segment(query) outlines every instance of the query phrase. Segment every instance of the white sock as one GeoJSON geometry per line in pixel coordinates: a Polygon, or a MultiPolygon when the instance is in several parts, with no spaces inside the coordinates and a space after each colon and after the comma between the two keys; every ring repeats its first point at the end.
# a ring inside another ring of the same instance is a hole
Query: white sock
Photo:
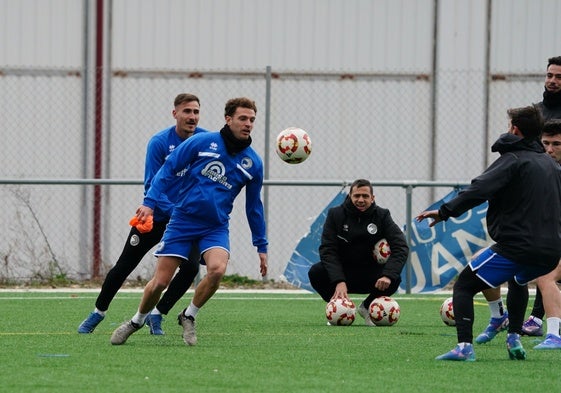
{"type": "Polygon", "coordinates": [[[144,314],[137,312],[132,318],[132,322],[140,326],[144,325],[146,317],[147,317],[148,313],[144,314]]]}
{"type": "Polygon", "coordinates": [[[155,315],[161,315],[161,313],[157,308],[156,306],[150,313],[150,314],[155,315]]]}
{"type": "Polygon", "coordinates": [[[106,311],[102,311],[97,308],[96,309],[95,307],[94,312],[104,317],[106,315],[106,311]]]}
{"type": "Polygon", "coordinates": [[[549,317],[546,319],[547,323],[547,334],[552,334],[559,337],[560,336],[559,331],[560,326],[561,318],[555,317],[549,317]]]}
{"type": "Polygon", "coordinates": [[[493,301],[489,301],[488,304],[490,309],[491,317],[494,318],[500,318],[504,315],[505,311],[503,303],[502,297],[497,300],[493,301]]]}
{"type": "Polygon", "coordinates": [[[191,316],[194,318],[196,318],[197,314],[199,311],[199,307],[197,307],[191,302],[187,309],[185,310],[184,315],[187,316],[191,316]]]}
{"type": "Polygon", "coordinates": [[[460,348],[460,349],[464,349],[466,345],[471,345],[471,343],[463,342],[459,343],[458,344],[460,348]]]}

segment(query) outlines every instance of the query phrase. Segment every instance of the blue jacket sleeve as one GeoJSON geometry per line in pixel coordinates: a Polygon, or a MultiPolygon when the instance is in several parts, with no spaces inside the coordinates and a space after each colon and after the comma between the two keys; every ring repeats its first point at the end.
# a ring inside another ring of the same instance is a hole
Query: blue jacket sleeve
{"type": "MultiPolygon", "coordinates": [[[[144,176],[144,190],[146,195],[151,186],[153,180],[156,174],[166,161],[166,157],[168,154],[168,147],[163,143],[161,139],[156,139],[152,138],[148,143],[146,156],[144,176]]],[[[161,212],[169,217],[171,215],[173,208],[173,203],[169,199],[166,194],[161,194],[160,197],[157,201],[157,206],[161,212]]],[[[151,206],[154,210],[155,205],[151,206]]]]}
{"type": "Polygon", "coordinates": [[[262,166],[258,171],[258,175],[253,178],[246,186],[246,214],[252,234],[252,244],[257,247],[257,251],[260,253],[267,253],[267,248],[268,242],[266,236],[266,228],[263,204],[261,198],[261,193],[263,178],[262,166]]]}
{"type": "Polygon", "coordinates": [[[176,174],[186,168],[190,159],[189,154],[190,139],[184,142],[169,155],[165,162],[154,176],[151,183],[150,187],[146,193],[143,203],[143,205],[153,209],[159,201],[165,198],[167,200],[166,194],[173,182],[177,179],[176,174]]]}

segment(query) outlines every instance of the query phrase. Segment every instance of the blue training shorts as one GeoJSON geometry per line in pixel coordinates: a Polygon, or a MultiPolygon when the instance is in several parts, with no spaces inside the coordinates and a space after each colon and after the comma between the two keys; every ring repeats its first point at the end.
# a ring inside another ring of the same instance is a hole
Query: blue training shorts
{"type": "Polygon", "coordinates": [[[552,270],[551,269],[541,266],[519,264],[508,259],[487,248],[476,257],[469,262],[470,267],[480,279],[493,288],[497,287],[514,277],[515,281],[520,285],[524,285],[536,278],[548,273],[552,270]]]}
{"type": "MultiPolygon", "coordinates": [[[[223,227],[202,227],[192,223],[186,223],[181,220],[174,220],[173,216],[167,226],[162,239],[153,255],[158,256],[171,256],[186,259],[188,258],[193,242],[198,242],[201,255],[208,250],[212,248],[221,248],[230,253],[229,232],[227,225],[223,227]]],[[[201,263],[205,263],[201,257],[201,263]]]]}

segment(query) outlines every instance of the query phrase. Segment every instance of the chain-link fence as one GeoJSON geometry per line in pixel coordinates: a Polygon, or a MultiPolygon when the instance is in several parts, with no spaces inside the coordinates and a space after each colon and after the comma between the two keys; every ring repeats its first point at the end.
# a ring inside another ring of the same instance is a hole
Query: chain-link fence
{"type": "MultiPolygon", "coordinates": [[[[274,69],[251,74],[174,71],[113,71],[98,88],[94,77],[75,70],[6,69],[0,79],[0,120],[4,153],[0,157],[0,197],[5,208],[0,255],[0,281],[23,281],[60,275],[80,279],[105,274],[118,257],[128,233],[128,221],[142,200],[144,157],[147,142],[152,134],[174,123],[171,113],[175,95],[184,92],[195,93],[201,100],[201,127],[213,130],[222,128],[224,103],[231,97],[248,96],[256,101],[258,109],[252,144],[264,159],[269,180],[299,181],[303,184],[267,185],[265,196],[270,247],[270,279],[278,280],[294,248],[313,220],[346,182],[361,177],[377,182],[407,180],[468,180],[477,175],[494,157],[487,146],[507,127],[506,109],[540,101],[544,77],[533,75],[488,79],[479,72],[440,72],[435,84],[431,75],[399,74],[274,73],[274,69]],[[276,158],[273,142],[279,131],[290,126],[302,127],[309,132],[313,143],[312,157],[302,164],[289,165],[276,158]],[[63,184],[65,179],[88,179],[95,178],[116,180],[110,184],[63,184]],[[52,179],[54,184],[15,184],[8,179],[52,179]]],[[[259,264],[245,217],[243,192],[236,203],[231,220],[232,254],[228,273],[257,278],[259,264]]],[[[377,203],[390,209],[396,223],[406,225],[406,199],[403,187],[375,187],[377,203]]],[[[418,212],[450,189],[423,187],[415,189],[411,210],[418,212]]],[[[156,260],[149,254],[131,277],[150,278],[156,260]]]]}

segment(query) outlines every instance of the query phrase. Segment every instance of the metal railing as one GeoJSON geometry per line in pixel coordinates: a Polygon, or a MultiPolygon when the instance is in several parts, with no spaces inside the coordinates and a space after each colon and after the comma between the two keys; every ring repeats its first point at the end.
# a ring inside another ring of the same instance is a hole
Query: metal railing
{"type": "MultiPolygon", "coordinates": [[[[393,181],[372,181],[373,187],[397,187],[405,190],[405,202],[406,222],[411,223],[413,219],[412,207],[413,197],[413,189],[421,187],[442,187],[459,188],[468,185],[470,182],[460,181],[430,181],[408,180],[397,180],[393,181]]],[[[0,179],[0,185],[142,185],[143,181],[139,179],[0,179]]],[[[303,186],[307,187],[322,186],[331,186],[343,188],[347,187],[352,184],[352,181],[346,180],[319,180],[315,181],[305,180],[296,180],[268,179],[264,181],[264,187],[289,186],[303,186]]],[[[411,264],[409,259],[406,265],[406,293],[410,293],[411,287],[411,264]]],[[[405,225],[405,234],[408,245],[411,245],[411,230],[409,225],[405,225]]],[[[266,199],[264,202],[266,216],[268,216],[269,205],[266,199]]]]}

